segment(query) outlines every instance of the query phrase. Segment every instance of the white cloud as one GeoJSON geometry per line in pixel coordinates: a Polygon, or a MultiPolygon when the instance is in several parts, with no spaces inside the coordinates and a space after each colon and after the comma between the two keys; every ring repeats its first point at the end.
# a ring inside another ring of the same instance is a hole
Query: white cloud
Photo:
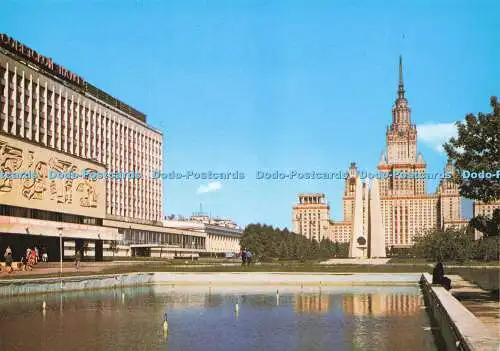
{"type": "Polygon", "coordinates": [[[455,123],[430,123],[428,124],[417,125],[417,129],[418,137],[419,141],[432,148],[438,152],[443,153],[444,149],[442,145],[446,142],[452,137],[457,137],[457,129],[455,123]]]}
{"type": "Polygon", "coordinates": [[[206,185],[201,185],[197,190],[197,192],[198,194],[203,193],[215,192],[221,189],[222,186],[220,181],[214,181],[216,182],[211,182],[206,185]]]}

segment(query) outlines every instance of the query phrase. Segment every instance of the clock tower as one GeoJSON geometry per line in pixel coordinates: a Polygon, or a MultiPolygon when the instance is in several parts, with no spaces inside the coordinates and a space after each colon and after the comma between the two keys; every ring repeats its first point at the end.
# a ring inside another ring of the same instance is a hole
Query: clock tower
{"type": "Polygon", "coordinates": [[[392,110],[392,123],[387,129],[386,135],[387,147],[387,162],[390,164],[410,164],[415,163],[417,156],[417,133],[415,124],[411,124],[411,110],[406,99],[403,79],[402,58],[400,55],[399,68],[399,76],[398,95],[392,110]]]}
{"type": "Polygon", "coordinates": [[[382,196],[387,195],[412,195],[423,194],[425,191],[425,183],[424,179],[416,179],[418,173],[424,176],[426,165],[421,155],[417,154],[417,132],[416,125],[411,122],[411,110],[405,95],[403,76],[402,56],[399,57],[399,81],[397,95],[392,111],[392,123],[387,127],[386,136],[386,151],[382,156],[378,166],[378,170],[383,173],[388,173],[388,177],[380,184],[380,192],[382,196]]]}

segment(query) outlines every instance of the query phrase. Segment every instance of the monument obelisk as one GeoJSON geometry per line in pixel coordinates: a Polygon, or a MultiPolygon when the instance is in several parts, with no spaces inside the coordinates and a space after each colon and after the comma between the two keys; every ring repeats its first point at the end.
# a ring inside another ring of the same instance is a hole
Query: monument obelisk
{"type": "Polygon", "coordinates": [[[354,217],[353,228],[350,242],[349,253],[349,258],[363,258],[363,252],[364,254],[363,246],[366,247],[367,239],[365,234],[363,230],[363,187],[359,176],[360,175],[356,176],[355,192],[354,213],[354,217]],[[364,244],[362,243],[364,238],[364,244]]]}
{"type": "Polygon", "coordinates": [[[381,210],[379,184],[377,179],[374,179],[371,184],[370,189],[369,201],[370,219],[369,228],[370,233],[369,248],[369,254],[370,258],[386,258],[385,243],[385,235],[384,231],[383,218],[381,210]]]}

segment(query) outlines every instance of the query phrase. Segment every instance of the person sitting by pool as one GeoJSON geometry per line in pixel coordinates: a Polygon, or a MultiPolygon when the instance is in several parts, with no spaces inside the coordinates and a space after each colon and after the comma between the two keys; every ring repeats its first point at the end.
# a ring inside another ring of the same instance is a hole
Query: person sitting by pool
{"type": "Polygon", "coordinates": [[[444,267],[441,261],[438,261],[438,262],[433,270],[433,275],[432,284],[438,284],[443,286],[446,290],[450,290],[451,288],[451,280],[444,275],[444,267]]]}

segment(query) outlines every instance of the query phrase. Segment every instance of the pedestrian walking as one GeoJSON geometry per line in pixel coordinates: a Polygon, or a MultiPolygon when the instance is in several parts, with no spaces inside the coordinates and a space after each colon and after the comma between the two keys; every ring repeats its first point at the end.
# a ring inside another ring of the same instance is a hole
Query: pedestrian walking
{"type": "Polygon", "coordinates": [[[31,270],[36,264],[36,254],[35,250],[31,249],[28,258],[28,269],[31,270]]]}
{"type": "Polygon", "coordinates": [[[246,263],[246,250],[242,250],[241,255],[242,263],[243,267],[246,263]]]}
{"type": "Polygon", "coordinates": [[[23,271],[27,271],[28,260],[26,255],[23,255],[21,259],[22,269],[23,271]]]}
{"type": "Polygon", "coordinates": [[[81,256],[81,254],[80,250],[77,250],[75,256],[75,266],[78,271],[80,267],[81,256]]]}
{"type": "Polygon", "coordinates": [[[12,273],[13,269],[12,266],[13,260],[12,256],[12,252],[8,252],[6,255],[5,259],[6,263],[7,271],[9,274],[12,273]]]}
{"type": "Polygon", "coordinates": [[[8,246],[5,251],[4,253],[4,257],[5,261],[7,259],[7,255],[10,253],[12,256],[12,251],[10,247],[11,246],[8,246]]]}
{"type": "Polygon", "coordinates": [[[249,267],[252,262],[252,255],[251,251],[247,251],[246,256],[247,262],[247,264],[249,267]]]}

